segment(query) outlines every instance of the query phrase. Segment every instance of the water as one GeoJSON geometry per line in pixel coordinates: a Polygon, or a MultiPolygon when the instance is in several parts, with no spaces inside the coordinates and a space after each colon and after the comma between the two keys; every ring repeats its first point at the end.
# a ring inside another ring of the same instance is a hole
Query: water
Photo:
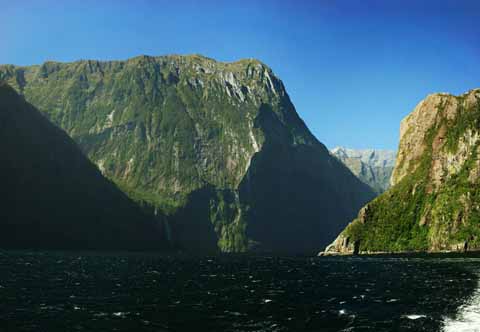
{"type": "Polygon", "coordinates": [[[0,331],[266,331],[480,331],[480,291],[477,287],[480,274],[480,259],[463,257],[451,258],[394,258],[390,257],[360,258],[346,257],[332,258],[224,256],[202,258],[140,254],[125,254],[0,252],[0,331]]]}
{"type": "Polygon", "coordinates": [[[478,286],[473,295],[458,309],[458,313],[455,318],[446,317],[443,326],[443,331],[446,332],[480,332],[480,289],[478,286]]]}

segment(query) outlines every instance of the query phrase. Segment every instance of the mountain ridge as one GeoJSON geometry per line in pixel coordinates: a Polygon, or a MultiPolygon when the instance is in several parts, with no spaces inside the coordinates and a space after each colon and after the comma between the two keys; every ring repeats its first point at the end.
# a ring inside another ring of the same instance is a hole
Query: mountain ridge
{"type": "Polygon", "coordinates": [[[311,252],[330,239],[356,212],[361,205],[373,197],[371,190],[357,179],[346,167],[330,155],[326,147],[314,137],[296,111],[282,82],[269,67],[256,60],[245,60],[229,63],[221,63],[198,56],[169,56],[149,57],[141,56],[123,61],[103,62],[46,63],[32,67],[0,66],[0,77],[9,81],[57,125],[66,130],[101,171],[132,197],[139,197],[170,215],[173,233],[179,246],[188,249],[189,243],[198,243],[193,250],[211,250],[216,247],[225,252],[260,250],[311,252]],[[196,235],[206,241],[193,241],[190,229],[197,229],[196,235]],[[204,242],[205,248],[197,247],[204,242]]]}
{"type": "Polygon", "coordinates": [[[334,148],[329,152],[345,164],[360,180],[368,185],[379,195],[390,187],[390,178],[395,164],[396,152],[391,150],[373,149],[351,149],[339,146],[334,148]]]}

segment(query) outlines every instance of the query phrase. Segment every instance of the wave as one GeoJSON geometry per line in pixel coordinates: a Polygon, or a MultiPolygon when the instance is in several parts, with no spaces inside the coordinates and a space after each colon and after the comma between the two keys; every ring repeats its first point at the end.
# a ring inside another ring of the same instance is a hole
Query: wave
{"type": "Polygon", "coordinates": [[[462,305],[458,308],[458,312],[454,318],[446,317],[444,320],[443,332],[480,332],[480,283],[478,283],[476,289],[470,299],[466,303],[462,305]]]}

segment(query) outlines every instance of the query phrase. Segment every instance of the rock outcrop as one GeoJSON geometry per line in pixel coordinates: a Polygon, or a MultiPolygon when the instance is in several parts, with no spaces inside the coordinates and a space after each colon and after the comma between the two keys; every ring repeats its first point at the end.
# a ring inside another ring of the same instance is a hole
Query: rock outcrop
{"type": "Polygon", "coordinates": [[[390,180],[395,162],[395,151],[388,150],[370,149],[357,150],[341,147],[337,147],[331,150],[331,153],[341,161],[363,182],[368,185],[378,194],[380,194],[387,190],[390,186],[390,180]]]}
{"type": "Polygon", "coordinates": [[[154,217],[141,209],[112,183],[103,177],[94,164],[90,162],[67,134],[49,122],[44,116],[17,94],[13,88],[0,81],[0,149],[2,156],[0,167],[1,180],[0,199],[2,203],[0,223],[0,248],[33,249],[67,249],[150,250],[167,249],[168,245],[161,216],[154,217]]]}
{"type": "Polygon", "coordinates": [[[392,188],[365,206],[355,220],[347,226],[325,253],[328,254],[357,252],[361,253],[427,251],[435,252],[476,250],[480,249],[480,187],[479,183],[480,165],[480,88],[458,96],[443,93],[428,96],[401,123],[401,135],[396,164],[392,177],[392,188]],[[356,250],[352,250],[351,242],[356,244],[356,250]]]}
{"type": "Polygon", "coordinates": [[[72,63],[47,62],[42,65],[28,67],[0,66],[0,77],[9,81],[30,102],[71,135],[97,167],[134,199],[139,199],[169,214],[173,240],[181,247],[192,250],[219,250],[229,252],[255,250],[293,252],[310,252],[324,245],[353,218],[358,209],[375,195],[362,183],[313,136],[295,111],[283,84],[266,65],[256,60],[243,60],[231,63],[222,63],[200,56],[169,56],[157,57],[141,56],[124,61],[80,61],[72,63]]]}

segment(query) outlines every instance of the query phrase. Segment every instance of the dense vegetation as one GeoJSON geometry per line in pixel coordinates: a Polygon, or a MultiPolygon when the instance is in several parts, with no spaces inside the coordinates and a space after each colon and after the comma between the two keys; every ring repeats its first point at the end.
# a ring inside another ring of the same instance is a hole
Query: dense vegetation
{"type": "Polygon", "coordinates": [[[166,249],[167,243],[164,234],[161,216],[156,218],[144,212],[112,183],[103,177],[96,167],[85,157],[77,146],[63,131],[53,125],[49,121],[5,83],[0,82],[0,151],[2,151],[0,197],[2,204],[2,217],[0,221],[0,248],[118,249],[166,249]]]}
{"type": "Polygon", "coordinates": [[[69,133],[98,168],[132,198],[145,206],[168,214],[174,239],[179,246],[187,249],[218,248],[224,251],[245,251],[251,249],[285,251],[313,251],[325,244],[354,216],[358,208],[374,196],[371,190],[359,181],[340,163],[329,155],[328,151],[309,131],[294,109],[282,83],[267,66],[256,60],[243,60],[232,63],[223,63],[199,56],[175,56],[155,57],[141,56],[125,61],[80,61],[72,63],[48,62],[40,66],[23,67],[0,66],[0,79],[5,79],[55,123],[69,133]]]}
{"type": "MultiPolygon", "coordinates": [[[[437,115],[424,136],[422,154],[415,162],[409,166],[410,174],[406,175],[391,189],[367,205],[363,213],[342,232],[342,236],[350,243],[357,243],[359,252],[375,252],[422,251],[463,250],[480,248],[480,195],[479,176],[480,172],[479,153],[480,117],[480,90],[474,90],[469,93],[458,97],[444,95],[436,106],[437,115]],[[447,115],[447,107],[453,110],[447,115]]],[[[414,128],[404,135],[415,135],[414,128]]],[[[404,167],[400,164],[395,167],[404,167]]],[[[425,109],[424,112],[433,110],[425,109]]]]}

